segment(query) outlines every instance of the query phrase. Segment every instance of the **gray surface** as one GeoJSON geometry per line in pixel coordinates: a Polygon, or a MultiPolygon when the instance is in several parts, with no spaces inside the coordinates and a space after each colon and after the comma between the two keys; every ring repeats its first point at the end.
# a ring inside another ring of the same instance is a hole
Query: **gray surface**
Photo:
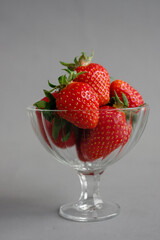
{"type": "Polygon", "coordinates": [[[159,122],[160,113],[159,106],[159,96],[160,85],[159,76],[160,50],[159,46],[160,38],[160,18],[159,14],[160,0],[108,0],[91,1],[87,0],[73,0],[67,1],[63,0],[27,0],[0,0],[0,104],[1,108],[0,171],[0,240],[54,240],[61,239],[69,240],[76,239],[143,240],[160,240],[160,234],[160,193],[159,188],[160,176],[159,171],[160,167],[159,156],[159,135],[160,131],[159,122]],[[105,66],[109,71],[111,75],[129,82],[140,91],[146,102],[150,104],[151,110],[149,121],[145,132],[136,147],[122,160],[108,169],[102,178],[101,187],[102,196],[104,200],[113,200],[121,204],[121,212],[119,216],[110,220],[97,223],[76,223],[62,219],[57,214],[58,207],[64,203],[75,200],[79,197],[80,186],[75,172],[71,169],[58,163],[43,149],[33,133],[27,117],[25,108],[43,96],[42,89],[47,87],[47,80],[55,82],[58,76],[62,74],[59,60],[71,60],[83,50],[90,54],[92,48],[95,52],[94,60],[105,66]]]}

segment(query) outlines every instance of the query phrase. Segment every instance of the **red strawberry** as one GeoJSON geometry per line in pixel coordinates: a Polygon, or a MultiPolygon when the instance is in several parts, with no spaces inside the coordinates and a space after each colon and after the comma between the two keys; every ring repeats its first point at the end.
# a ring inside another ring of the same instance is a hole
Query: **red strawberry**
{"type": "Polygon", "coordinates": [[[64,111],[58,112],[59,116],[74,124],[76,126],[80,128],[86,129],[88,128],[90,129],[95,128],[98,122],[99,114],[99,103],[97,94],[95,92],[91,86],[85,83],[79,82],[72,82],[69,84],[59,92],[59,94],[56,100],[56,105],[58,110],[66,110],[68,111],[64,111]]]}
{"type": "MultiPolygon", "coordinates": [[[[75,135],[73,126],[65,121],[66,120],[55,117],[49,121],[44,117],[40,111],[36,111],[37,119],[39,125],[39,129],[41,133],[43,138],[47,144],[51,147],[52,144],[56,145],[57,147],[64,148],[73,146],[75,143],[75,135]],[[68,132],[69,136],[65,139],[66,135],[66,129],[67,127],[71,129],[68,130],[71,132],[68,132]],[[53,135],[53,128],[54,128],[56,129],[56,133],[54,137],[53,135]],[[58,132],[57,130],[58,127],[58,132]]],[[[49,101],[48,97],[44,97],[41,101],[44,101],[48,103],[49,101]]],[[[57,97],[59,93],[55,92],[53,94],[54,97],[57,97]]]]}
{"type": "Polygon", "coordinates": [[[125,95],[128,100],[128,107],[137,107],[144,104],[143,98],[142,97],[138,91],[136,90],[126,82],[118,79],[114,81],[111,84],[110,88],[110,92],[111,98],[115,96],[115,92],[116,92],[120,100],[123,101],[123,97],[122,92],[125,95]]]}
{"type": "Polygon", "coordinates": [[[67,123],[64,124],[61,122],[66,120],[62,119],[58,118],[57,121],[59,121],[59,129],[57,135],[58,136],[53,136],[53,129],[55,126],[57,130],[57,126],[58,125],[54,126],[56,120],[54,118],[51,123],[45,119],[45,126],[47,133],[48,134],[50,139],[52,143],[58,147],[63,148],[70,147],[74,145],[76,140],[75,134],[73,126],[70,125],[70,129],[69,136],[68,136],[66,141],[65,139],[66,134],[65,132],[67,127],[67,123]]]}
{"type": "Polygon", "coordinates": [[[91,60],[93,56],[93,53],[91,57],[87,57],[85,53],[83,51],[81,56],[78,61],[75,57],[74,63],[73,64],[69,64],[62,62],[60,63],[65,66],[66,66],[71,70],[76,70],[77,73],[81,72],[85,72],[77,77],[74,81],[83,82],[84,82],[90,85],[95,91],[98,95],[99,99],[99,104],[100,106],[105,105],[109,102],[110,94],[110,77],[108,71],[102,66],[96,63],[91,63],[91,60]]]}
{"type": "Polygon", "coordinates": [[[37,120],[40,132],[42,136],[44,141],[51,147],[50,143],[49,142],[48,138],[46,134],[42,120],[41,112],[37,111],[36,112],[37,120]]]}
{"type": "Polygon", "coordinates": [[[79,147],[77,147],[78,151],[78,155],[81,160],[84,161],[93,161],[100,158],[103,159],[113,151],[118,148],[125,145],[128,140],[130,136],[131,132],[131,124],[128,125],[126,121],[125,113],[121,111],[121,112],[116,110],[115,108],[109,106],[105,106],[100,108],[99,115],[99,120],[98,124],[95,129],[85,131],[81,138],[79,147]]]}
{"type": "MultiPolygon", "coordinates": [[[[42,120],[41,112],[37,111],[36,110],[37,122],[38,120],[39,129],[41,133],[43,138],[47,144],[51,147],[51,145],[50,144],[44,128],[42,120]]],[[[48,104],[49,100],[48,97],[45,97],[38,102],[47,102],[48,104]]],[[[46,120],[50,125],[51,123],[50,122],[46,120]]]]}

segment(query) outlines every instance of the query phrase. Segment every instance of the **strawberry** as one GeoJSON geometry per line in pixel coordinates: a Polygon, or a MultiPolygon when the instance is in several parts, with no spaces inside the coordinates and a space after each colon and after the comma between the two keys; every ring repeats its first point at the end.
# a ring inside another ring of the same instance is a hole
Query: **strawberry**
{"type": "Polygon", "coordinates": [[[64,111],[58,112],[59,116],[74,124],[76,126],[80,128],[86,129],[90,129],[95,128],[98,122],[99,114],[98,110],[99,108],[99,104],[98,97],[94,90],[93,90],[91,86],[86,83],[78,82],[72,82],[69,84],[64,88],[60,91],[58,96],[56,99],[56,105],[58,110],[66,110],[68,111],[64,111]],[[75,111],[77,110],[83,110],[81,111],[75,111]]]}
{"type": "MultiPolygon", "coordinates": [[[[57,111],[57,114],[62,118],[72,123],[76,126],[80,128],[87,128],[91,129],[95,127],[98,123],[99,111],[98,113],[99,105],[98,97],[97,95],[91,86],[86,83],[78,82],[73,82],[73,80],[84,72],[77,73],[76,71],[72,71],[68,69],[64,69],[69,73],[69,77],[63,75],[58,78],[59,84],[58,86],[53,85],[48,81],[49,86],[53,89],[49,91],[44,90],[45,95],[49,98],[49,102],[41,101],[34,104],[37,108],[43,108],[49,110],[65,110],[63,111],[57,111]],[[58,89],[58,93],[56,99],[51,92],[58,89]]],[[[45,118],[50,121],[54,118],[52,111],[44,111],[45,118]]]]}
{"type": "MultiPolygon", "coordinates": [[[[49,142],[48,138],[46,134],[42,120],[41,112],[37,111],[36,110],[37,122],[38,120],[39,129],[41,133],[43,138],[47,144],[51,147],[50,143],[49,142]]],[[[44,98],[34,104],[36,107],[43,109],[45,107],[43,106],[42,105],[42,104],[49,103],[49,99],[48,97],[44,97],[44,98]],[[39,106],[39,104],[40,102],[41,104],[41,106],[39,106]]],[[[51,124],[49,121],[45,120],[48,124],[52,125],[51,124]]]]}
{"type": "Polygon", "coordinates": [[[117,95],[122,102],[124,99],[124,95],[127,98],[128,102],[128,107],[134,108],[132,107],[137,107],[144,104],[143,98],[142,97],[138,91],[136,90],[126,82],[118,79],[112,82],[110,88],[110,94],[111,98],[116,96],[114,95],[117,94],[117,95]]]}
{"type": "Polygon", "coordinates": [[[81,135],[80,146],[77,147],[78,153],[80,160],[85,161],[92,161],[96,160],[100,158],[103,159],[112,152],[116,149],[125,145],[129,138],[131,133],[131,124],[128,125],[126,120],[125,113],[121,111],[118,111],[114,108],[110,106],[104,106],[100,108],[99,113],[99,121],[95,129],[89,130],[85,130],[85,133],[81,133],[81,135]]]}
{"type": "Polygon", "coordinates": [[[88,84],[94,89],[98,96],[99,100],[99,104],[100,106],[105,105],[109,102],[110,96],[110,77],[108,72],[104,67],[99,64],[95,63],[91,63],[91,61],[93,57],[93,52],[90,58],[83,52],[82,53],[82,57],[81,55],[78,61],[77,58],[74,59],[74,63],[69,63],[59,62],[63,65],[66,66],[71,70],[76,70],[77,73],[81,72],[85,72],[77,77],[74,81],[79,82],[83,82],[88,84]]]}
{"type": "MultiPolygon", "coordinates": [[[[75,136],[74,127],[64,119],[61,119],[57,116],[53,116],[51,119],[49,114],[47,115],[44,114],[46,112],[43,112],[44,117],[43,119],[41,112],[40,111],[36,111],[37,119],[39,127],[39,129],[41,133],[43,138],[47,144],[51,147],[51,144],[53,144],[57,146],[57,147],[64,148],[73,146],[75,143],[75,136]],[[50,138],[50,142],[49,140],[50,138]]],[[[44,102],[49,103],[49,101],[50,101],[48,97],[44,97],[42,100],[36,103],[38,107],[44,105],[44,102]]],[[[56,98],[58,95],[57,91],[56,93],[55,91],[52,95],[56,98]]]]}
{"type": "Polygon", "coordinates": [[[64,119],[60,119],[57,115],[52,121],[53,122],[49,122],[49,121],[45,119],[45,127],[48,135],[52,143],[57,146],[57,147],[62,148],[70,147],[74,145],[76,140],[74,129],[74,127],[69,123],[65,120],[64,119]]]}
{"type": "Polygon", "coordinates": [[[37,120],[39,128],[39,130],[43,138],[43,139],[47,144],[47,146],[48,144],[50,148],[51,146],[49,142],[48,138],[46,134],[42,120],[41,112],[37,111],[36,112],[37,120]]]}

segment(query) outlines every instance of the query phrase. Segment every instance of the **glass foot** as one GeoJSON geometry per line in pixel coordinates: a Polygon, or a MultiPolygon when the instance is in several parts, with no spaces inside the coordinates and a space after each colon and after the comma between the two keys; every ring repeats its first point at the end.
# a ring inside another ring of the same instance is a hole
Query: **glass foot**
{"type": "Polygon", "coordinates": [[[79,204],[66,204],[60,207],[59,211],[59,215],[66,219],[73,220],[71,221],[89,222],[100,221],[108,219],[114,217],[118,215],[120,210],[120,206],[117,204],[112,202],[108,202],[106,203],[102,203],[96,206],[92,206],[89,208],[85,209],[79,208],[79,204]]]}

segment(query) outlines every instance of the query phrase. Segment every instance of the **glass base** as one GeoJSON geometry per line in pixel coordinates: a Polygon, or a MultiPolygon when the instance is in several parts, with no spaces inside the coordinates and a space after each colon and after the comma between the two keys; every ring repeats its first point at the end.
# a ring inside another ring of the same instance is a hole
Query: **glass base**
{"type": "Polygon", "coordinates": [[[73,220],[71,221],[89,222],[93,222],[100,221],[104,220],[109,219],[118,215],[120,210],[120,206],[118,204],[111,202],[106,202],[108,203],[103,203],[96,206],[92,206],[89,208],[85,209],[79,208],[79,204],[66,204],[60,207],[59,211],[59,215],[66,219],[73,220]]]}

